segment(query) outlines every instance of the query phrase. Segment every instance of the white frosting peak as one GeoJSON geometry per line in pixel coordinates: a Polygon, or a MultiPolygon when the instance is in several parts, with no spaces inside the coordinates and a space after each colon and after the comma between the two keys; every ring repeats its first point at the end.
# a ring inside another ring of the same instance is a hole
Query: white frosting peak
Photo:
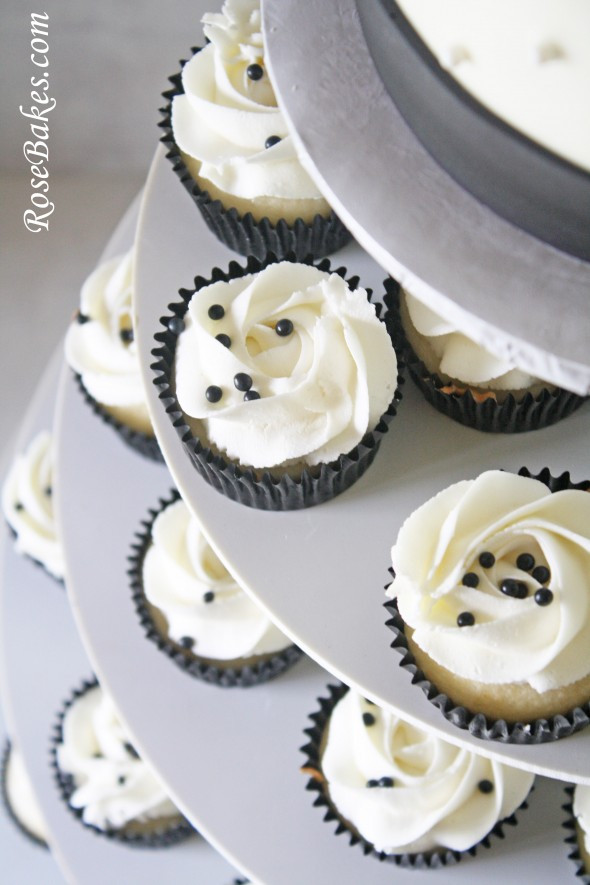
{"type": "Polygon", "coordinates": [[[22,755],[15,745],[11,744],[5,772],[5,788],[10,807],[14,815],[26,830],[42,842],[47,842],[47,828],[33,788],[31,780],[27,772],[22,755]]]}
{"type": "Polygon", "coordinates": [[[590,786],[578,784],[575,788],[573,803],[573,812],[579,826],[582,831],[584,846],[586,853],[590,854],[590,786]]]}

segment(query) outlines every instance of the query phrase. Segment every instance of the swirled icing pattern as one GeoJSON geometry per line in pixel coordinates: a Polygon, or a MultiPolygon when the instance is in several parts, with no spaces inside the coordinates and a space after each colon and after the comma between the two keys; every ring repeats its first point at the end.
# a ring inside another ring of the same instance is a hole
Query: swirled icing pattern
{"type": "Polygon", "coordinates": [[[95,400],[105,406],[123,410],[122,419],[126,415],[131,426],[149,432],[151,427],[147,410],[132,322],[133,264],[133,250],[102,263],[86,280],[81,290],[79,319],[70,325],[65,339],[65,353],[68,364],[81,376],[84,387],[95,400]]]}
{"type": "Polygon", "coordinates": [[[184,66],[182,76],[184,94],[173,98],[172,123],[175,140],[182,152],[200,162],[199,174],[224,192],[242,198],[250,199],[260,196],[290,199],[322,199],[320,193],[300,163],[281,111],[277,108],[275,96],[265,68],[259,4],[258,0],[226,0],[220,14],[207,14],[203,19],[205,36],[211,41],[184,66]],[[247,69],[252,64],[258,64],[262,72],[259,79],[248,78],[247,69]],[[280,140],[266,148],[265,143],[274,135],[280,140]]]}
{"type": "Polygon", "coordinates": [[[470,339],[455,326],[409,293],[403,292],[405,303],[413,329],[405,326],[408,337],[416,353],[430,371],[460,382],[484,389],[505,390],[521,390],[540,383],[539,379],[520,369],[512,359],[497,357],[481,345],[470,339]]]}
{"type": "Polygon", "coordinates": [[[16,534],[15,547],[18,553],[27,555],[39,562],[56,578],[62,579],[64,575],[64,563],[63,550],[57,535],[53,505],[53,446],[50,432],[43,431],[32,439],[25,451],[16,456],[2,488],[2,508],[7,521],[16,534]]]}
{"type": "Polygon", "coordinates": [[[590,786],[577,784],[575,788],[573,803],[573,812],[579,826],[583,834],[584,846],[586,852],[590,854],[590,786]]]}
{"type": "Polygon", "coordinates": [[[326,779],[330,797],[342,816],[377,850],[388,854],[413,853],[441,848],[464,851],[482,840],[498,821],[513,813],[525,799],[532,785],[534,776],[448,743],[429,732],[407,723],[399,717],[368,702],[351,690],[336,705],[330,717],[328,736],[321,760],[321,769],[326,779]]]}
{"type": "Polygon", "coordinates": [[[572,489],[551,493],[543,482],[499,471],[487,471],[474,480],[460,481],[439,493],[411,514],[400,530],[391,556],[396,577],[388,593],[397,598],[401,616],[414,631],[413,639],[432,659],[461,677],[487,683],[526,682],[539,693],[575,682],[590,673],[590,493],[572,489]],[[475,624],[459,627],[456,621],[459,613],[472,613],[475,624]]]}
{"type": "Polygon", "coordinates": [[[152,525],[152,543],[145,556],[143,567],[143,588],[147,599],[165,615],[170,638],[178,643],[187,637],[194,641],[194,653],[203,657],[228,660],[275,652],[291,646],[291,642],[237,584],[207,542],[197,522],[181,499],[163,508],[152,525]]]}
{"type": "Polygon", "coordinates": [[[204,419],[208,438],[231,458],[260,469],[299,460],[311,465],[331,461],[352,449],[377,422],[393,398],[397,380],[397,360],[385,327],[378,319],[362,288],[352,292],[340,277],[307,265],[284,262],[270,265],[260,273],[213,284],[198,291],[191,299],[185,319],[185,329],[179,336],[176,355],[176,394],[182,410],[190,417],[204,419]],[[249,377],[258,399],[244,400],[245,393],[235,387],[234,377],[243,373],[249,377]],[[282,318],[292,323],[292,331],[285,335],[277,333],[277,325],[282,318]],[[205,393],[210,386],[220,388],[221,399],[210,403],[205,393]],[[211,306],[223,307],[223,317],[212,320],[208,312],[211,306]],[[228,335],[231,346],[226,346],[215,336],[228,335]]]}
{"type": "Polygon", "coordinates": [[[60,771],[73,776],[76,787],[69,800],[71,806],[82,811],[82,818],[85,823],[101,830],[120,829],[131,821],[144,822],[163,817],[178,817],[179,812],[167,795],[163,785],[148,764],[139,757],[117,715],[111,698],[97,685],[91,688],[77,698],[67,710],[62,723],[63,739],[57,747],[57,760],[60,771]]]}

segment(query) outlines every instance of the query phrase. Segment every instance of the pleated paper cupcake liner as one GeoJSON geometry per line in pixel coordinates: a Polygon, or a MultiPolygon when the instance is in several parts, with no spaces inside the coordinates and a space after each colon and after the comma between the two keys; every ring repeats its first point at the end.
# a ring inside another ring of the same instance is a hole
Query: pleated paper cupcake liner
{"type": "MultiPolygon", "coordinates": [[[[321,258],[341,248],[350,241],[351,235],[333,211],[327,217],[317,214],[311,223],[298,219],[290,225],[284,218],[273,224],[267,217],[257,222],[249,212],[242,216],[235,208],[225,208],[219,200],[211,198],[207,191],[197,183],[188,170],[173,136],[171,120],[172,102],[175,96],[184,94],[180,72],[169,78],[173,88],[163,93],[167,105],[160,109],[164,119],[158,124],[165,134],[160,138],[168,150],[166,156],[170,161],[176,174],[199,209],[208,227],[219,240],[231,249],[245,256],[253,255],[261,260],[271,251],[281,258],[292,252],[300,259],[307,257],[321,258]]],[[[181,70],[186,62],[181,60],[181,70]]]]}
{"type": "Polygon", "coordinates": [[[168,638],[157,628],[144,592],[142,573],[144,558],[152,542],[152,527],[156,518],[165,508],[179,499],[180,495],[175,489],[166,500],[161,498],[158,509],[151,509],[147,520],[141,522],[142,531],[136,533],[136,540],[132,547],[133,552],[129,558],[130,567],[128,572],[136,611],[147,638],[151,641],[179,667],[191,676],[222,687],[249,687],[266,682],[280,675],[296,663],[304,654],[297,646],[291,645],[280,651],[258,656],[250,662],[246,659],[235,659],[213,663],[210,659],[204,660],[190,649],[182,647],[168,638]]]}
{"type": "MultiPolygon", "coordinates": [[[[309,468],[302,468],[301,475],[296,477],[285,474],[279,477],[268,471],[255,471],[251,468],[238,466],[210,448],[207,443],[194,435],[176,397],[172,384],[173,371],[178,334],[169,327],[183,318],[194,293],[213,282],[232,279],[257,272],[278,260],[272,253],[261,262],[251,256],[244,267],[231,261],[227,272],[215,267],[209,279],[196,276],[193,290],[180,290],[182,302],[169,305],[170,314],[160,319],[165,331],[156,333],[155,338],[159,346],[151,351],[156,360],[151,367],[155,374],[154,382],[160,391],[159,396],[188,456],[197,470],[207,482],[230,499],[251,507],[274,511],[293,510],[316,505],[334,497],[353,485],[371,464],[401,398],[400,387],[404,379],[398,375],[398,386],[391,403],[374,428],[366,433],[358,445],[332,462],[309,468]]],[[[332,269],[329,261],[325,259],[318,263],[306,260],[322,271],[333,272],[346,279],[347,270],[343,267],[332,269]]],[[[357,276],[347,280],[351,289],[356,289],[359,281],[357,276]]],[[[293,254],[285,256],[283,260],[297,261],[293,254]]],[[[381,305],[376,304],[376,315],[381,317],[381,305]]],[[[386,326],[390,332],[390,325],[384,317],[386,326]]]]}
{"type": "Polygon", "coordinates": [[[113,416],[88,393],[79,374],[74,373],[78,387],[88,405],[92,410],[106,425],[110,426],[129,447],[148,459],[159,462],[164,462],[156,437],[133,429],[127,426],[113,416]]]}
{"type": "Polygon", "coordinates": [[[549,426],[565,418],[579,408],[587,398],[561,388],[546,387],[536,394],[528,392],[518,399],[510,392],[500,403],[493,392],[482,392],[465,385],[453,385],[440,378],[439,374],[431,373],[414,351],[406,337],[400,320],[398,287],[397,293],[393,293],[388,306],[394,315],[399,337],[400,350],[412,379],[427,401],[443,414],[457,422],[480,431],[500,433],[515,433],[535,430],[549,426]]]}
{"type": "Polygon", "coordinates": [[[586,866],[580,852],[577,832],[578,826],[574,815],[573,808],[574,786],[570,785],[564,788],[567,801],[562,807],[566,814],[566,818],[562,825],[569,833],[564,840],[568,846],[572,846],[568,857],[573,863],[575,870],[576,881],[585,885],[590,885],[590,871],[586,869],[586,866]]]}
{"type": "MultiPolygon", "coordinates": [[[[316,794],[313,805],[325,809],[323,820],[330,823],[336,822],[335,835],[347,834],[350,846],[358,845],[365,855],[371,855],[380,861],[393,863],[400,867],[419,870],[435,869],[452,865],[457,863],[467,856],[474,856],[480,847],[490,848],[492,837],[504,838],[504,827],[514,826],[518,823],[514,813],[501,821],[497,822],[489,833],[475,845],[464,851],[441,848],[426,852],[390,854],[377,850],[373,844],[360,835],[342,815],[331,799],[328,786],[322,773],[321,760],[323,749],[323,737],[334,707],[349,689],[346,685],[327,685],[329,697],[317,699],[321,708],[309,716],[313,723],[311,727],[304,730],[310,741],[301,748],[306,757],[306,761],[301,770],[310,777],[305,788],[316,794]]],[[[527,808],[526,799],[519,808],[527,808]]]]}
{"type": "Polygon", "coordinates": [[[197,833],[188,821],[180,814],[163,823],[159,828],[146,833],[138,832],[133,829],[133,821],[121,828],[102,829],[83,821],[83,808],[74,808],[69,801],[76,788],[73,776],[60,769],[57,757],[57,747],[63,740],[63,720],[68,710],[82,695],[99,685],[95,677],[84,681],[80,687],[74,690],[59,712],[51,741],[51,763],[60,795],[74,817],[78,819],[83,826],[97,834],[111,840],[117,841],[133,847],[146,848],[158,848],[171,846],[197,833]]]}
{"type": "Polygon", "coordinates": [[[0,793],[7,815],[21,833],[30,842],[45,849],[49,848],[47,842],[29,830],[24,822],[18,817],[13,808],[7,790],[7,769],[12,746],[10,741],[6,740],[2,754],[0,765],[0,793]]]}

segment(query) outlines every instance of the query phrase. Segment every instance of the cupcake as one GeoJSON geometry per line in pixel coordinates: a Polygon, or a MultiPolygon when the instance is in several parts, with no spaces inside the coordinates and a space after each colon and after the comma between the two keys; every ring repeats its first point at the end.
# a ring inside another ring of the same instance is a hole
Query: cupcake
{"type": "Polygon", "coordinates": [[[483,431],[516,432],[537,429],[552,424],[568,415],[582,404],[584,397],[562,389],[521,369],[515,356],[498,357],[469,338],[448,320],[402,289],[399,294],[400,321],[406,338],[404,354],[411,376],[428,401],[444,414],[463,424],[483,431]]]}
{"type": "Polygon", "coordinates": [[[21,753],[13,743],[7,742],[4,751],[0,776],[0,782],[5,806],[10,817],[23,834],[31,841],[47,849],[47,828],[40,808],[33,790],[32,784],[25,767],[21,753]]]}
{"type": "Polygon", "coordinates": [[[87,683],[69,700],[60,716],[53,745],[54,766],[60,791],[70,810],[88,827],[99,833],[131,845],[146,846],[163,846],[179,841],[194,831],[172,802],[158,776],[139,755],[118,716],[111,699],[97,683],[87,683]]]}
{"type": "Polygon", "coordinates": [[[2,507],[5,518],[15,538],[15,551],[33,560],[59,581],[63,581],[65,566],[62,546],[58,537],[53,504],[54,451],[51,433],[43,430],[32,439],[25,450],[16,456],[2,487],[2,507]]]}
{"type": "Polygon", "coordinates": [[[577,875],[583,883],[590,883],[590,786],[578,784],[573,788],[568,788],[569,793],[573,792],[573,802],[566,807],[572,813],[573,819],[569,820],[567,826],[574,829],[574,835],[567,840],[576,846],[570,856],[575,862],[578,868],[577,875]]]}
{"type": "Polygon", "coordinates": [[[197,521],[181,498],[175,492],[152,517],[135,548],[130,574],[137,610],[148,636],[182,668],[194,676],[223,686],[238,685],[246,686],[265,681],[279,674],[299,659],[301,653],[232,577],[205,538],[197,521]]]}
{"type": "Polygon", "coordinates": [[[351,844],[360,843],[365,853],[400,865],[418,868],[439,867],[459,860],[465,852],[474,853],[479,845],[489,846],[489,835],[502,835],[502,823],[516,823],[513,814],[524,802],[532,787],[534,775],[453,745],[366,700],[345,686],[330,686],[331,697],[320,701],[321,711],[313,715],[314,726],[306,731],[311,740],[303,749],[309,760],[302,770],[311,777],[308,787],[319,794],[315,804],[327,806],[326,820],[337,820],[337,833],[347,832],[351,844]]]}
{"type": "Polygon", "coordinates": [[[163,95],[169,102],[164,111],[164,138],[175,170],[191,194],[209,227],[226,246],[245,255],[253,254],[262,259],[271,250],[280,256],[292,251],[302,258],[310,254],[319,259],[345,244],[351,238],[299,161],[294,144],[276,100],[265,62],[259,0],[226,0],[220,14],[206,14],[203,19],[204,33],[209,42],[184,65],[181,74],[171,78],[174,88],[163,95]]]}
{"type": "Polygon", "coordinates": [[[388,591],[399,611],[391,625],[399,636],[394,644],[409,649],[410,654],[402,663],[419,669],[414,679],[453,722],[479,736],[527,744],[559,738],[588,724],[590,689],[590,497],[587,482],[573,486],[567,473],[555,479],[545,469],[537,478],[494,470],[449,486],[412,513],[402,525],[392,552],[394,580],[388,591]]]}
{"type": "Polygon", "coordinates": [[[108,424],[133,448],[151,459],[162,460],[147,409],[132,321],[133,263],[133,250],[102,263],[86,280],[81,290],[80,308],[68,330],[65,341],[65,359],[76,374],[82,391],[89,405],[108,424]]]}
{"type": "Polygon", "coordinates": [[[152,366],[164,405],[197,469],[216,488],[247,505],[267,509],[295,509],[326,501],[352,484],[371,463],[399,395],[396,356],[387,329],[356,278],[346,283],[343,268],[330,274],[328,261],[317,266],[289,261],[276,262],[272,256],[263,265],[250,258],[245,269],[232,262],[228,274],[215,269],[212,282],[197,278],[193,292],[181,291],[184,303],[170,306],[175,316],[161,320],[168,330],[155,336],[164,345],[153,352],[160,360],[152,366]]]}

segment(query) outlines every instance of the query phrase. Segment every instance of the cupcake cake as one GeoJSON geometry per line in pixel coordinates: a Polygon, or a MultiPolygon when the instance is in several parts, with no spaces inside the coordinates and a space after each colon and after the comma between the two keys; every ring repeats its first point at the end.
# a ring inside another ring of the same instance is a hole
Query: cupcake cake
{"type": "Polygon", "coordinates": [[[80,307],[68,330],[65,341],[65,359],[76,374],[87,402],[102,419],[116,430],[126,443],[145,456],[157,460],[161,458],[147,409],[132,321],[133,267],[133,250],[102,263],[86,280],[81,290],[80,307]]]}
{"type": "Polygon", "coordinates": [[[62,546],[58,537],[54,514],[53,497],[54,454],[51,434],[47,431],[42,431],[34,437],[24,451],[16,456],[2,487],[2,510],[15,539],[15,550],[38,563],[53,577],[60,581],[64,578],[64,559],[62,546]]]}
{"type": "Polygon", "coordinates": [[[109,695],[95,682],[87,683],[70,699],[61,715],[53,745],[54,766],[61,794],[71,811],[87,826],[99,833],[132,845],[145,846],[169,845],[189,835],[193,830],[169,798],[158,776],[139,755],[119,718],[109,695]]]}
{"type": "Polygon", "coordinates": [[[463,424],[485,431],[510,432],[532,430],[552,424],[568,415],[582,404],[584,398],[556,386],[521,369],[514,357],[500,358],[468,337],[449,321],[406,291],[400,290],[399,295],[400,320],[405,336],[404,356],[413,379],[428,401],[444,414],[463,424]]]}
{"type": "Polygon", "coordinates": [[[365,853],[405,866],[420,868],[435,867],[455,862],[466,852],[474,854],[478,845],[489,847],[489,835],[502,835],[502,823],[516,823],[513,814],[524,802],[533,784],[534,775],[487,758],[449,743],[366,700],[344,686],[330,686],[331,698],[320,701],[321,711],[312,716],[315,725],[306,731],[312,741],[302,749],[309,759],[302,771],[311,777],[309,787],[319,794],[315,804],[327,806],[326,820],[337,820],[337,833],[348,833],[351,844],[360,843],[365,853]]]}
{"type": "Polygon", "coordinates": [[[265,681],[278,675],[300,658],[301,653],[250,598],[233,578],[206,540],[197,521],[181,498],[175,493],[152,517],[135,548],[130,574],[136,606],[147,635],[184,670],[199,678],[222,685],[250,685],[265,681]]]}
{"type": "Polygon", "coordinates": [[[574,487],[567,473],[555,479],[545,470],[537,478],[490,470],[473,479],[452,484],[413,512],[402,525],[392,552],[394,580],[387,592],[394,599],[392,627],[398,636],[395,644],[410,651],[402,663],[420,670],[415,679],[451,720],[482,737],[518,742],[538,742],[564,736],[588,724],[590,689],[590,497],[587,482],[574,487]]]}
{"type": "Polygon", "coordinates": [[[164,140],[170,150],[168,155],[211,229],[226,245],[242,254],[253,254],[262,259],[270,249],[280,256],[292,250],[300,257],[321,257],[347,243],[349,235],[300,163],[291,137],[277,103],[265,63],[259,0],[226,0],[220,13],[204,15],[203,22],[207,45],[184,64],[181,75],[171,78],[175,88],[164,95],[170,102],[164,110],[164,140]]]}
{"type": "Polygon", "coordinates": [[[163,403],[197,469],[216,488],[247,505],[267,509],[295,509],[324,501],[350,486],[371,463],[399,395],[396,356],[387,329],[364,289],[357,288],[358,278],[346,283],[343,269],[331,273],[328,261],[317,266],[289,261],[276,262],[271,258],[262,265],[252,258],[244,269],[233,263],[227,274],[215,269],[212,282],[197,278],[195,291],[181,291],[184,303],[170,306],[175,315],[161,320],[168,330],[155,336],[164,345],[152,353],[160,359],[153,367],[163,403]]]}
{"type": "Polygon", "coordinates": [[[573,790],[573,801],[571,806],[574,822],[575,836],[574,836],[576,848],[570,857],[575,860],[578,866],[577,874],[582,882],[590,882],[590,786],[578,784],[573,790]]]}
{"type": "Polygon", "coordinates": [[[40,808],[33,790],[32,784],[25,767],[22,755],[14,744],[7,742],[4,751],[0,776],[0,782],[4,804],[11,819],[26,837],[33,842],[47,849],[47,828],[40,808]]]}

